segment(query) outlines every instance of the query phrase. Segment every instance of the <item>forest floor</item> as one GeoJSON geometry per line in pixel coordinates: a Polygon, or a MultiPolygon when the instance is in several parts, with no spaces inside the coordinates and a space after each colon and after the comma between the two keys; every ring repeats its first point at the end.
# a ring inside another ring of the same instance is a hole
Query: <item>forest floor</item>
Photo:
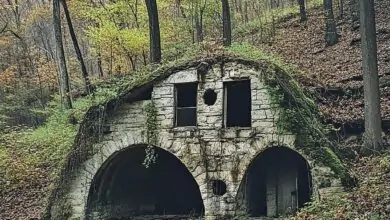
{"type": "MultiPolygon", "coordinates": [[[[332,90],[339,89],[346,91],[335,96],[331,96],[323,94],[319,107],[324,118],[329,119],[335,122],[343,123],[355,121],[363,119],[363,109],[364,105],[363,101],[362,90],[363,81],[361,73],[362,69],[361,64],[362,60],[359,29],[353,30],[350,22],[348,18],[338,20],[339,43],[330,47],[325,47],[325,41],[324,34],[325,22],[323,10],[319,9],[308,11],[308,21],[305,23],[300,23],[298,17],[278,24],[276,39],[270,44],[260,44],[261,48],[266,52],[270,52],[282,56],[285,62],[296,65],[298,69],[305,72],[306,79],[301,81],[309,87],[324,88],[332,90]]],[[[381,107],[382,117],[389,119],[390,114],[390,14],[386,11],[390,5],[390,1],[386,0],[381,0],[376,2],[376,12],[378,48],[378,60],[379,74],[382,83],[381,94],[381,107]]]]}
{"type": "MultiPolygon", "coordinates": [[[[341,126],[348,125],[362,127],[364,114],[363,86],[362,69],[361,64],[362,60],[359,29],[353,29],[349,18],[339,19],[337,25],[339,36],[339,43],[330,47],[325,47],[324,30],[325,26],[323,9],[313,9],[308,12],[308,21],[300,24],[298,16],[277,24],[275,39],[269,43],[261,43],[254,40],[259,38],[251,36],[246,39],[264,51],[281,56],[285,62],[296,66],[304,73],[299,77],[301,83],[310,90],[317,93],[318,103],[322,118],[326,122],[341,126]]],[[[362,144],[362,133],[363,129],[359,128],[352,134],[341,137],[341,146],[351,149],[354,153],[354,157],[349,159],[349,169],[355,174],[358,180],[358,186],[350,192],[327,199],[308,207],[298,214],[297,219],[390,219],[390,197],[388,193],[390,189],[390,161],[389,152],[383,152],[378,155],[369,157],[359,156],[362,144]]],[[[390,15],[388,11],[390,0],[377,0],[376,5],[377,38],[378,48],[378,63],[381,89],[381,109],[382,119],[390,120],[390,15]]],[[[384,130],[385,146],[390,148],[390,131],[388,126],[384,130]]]]}

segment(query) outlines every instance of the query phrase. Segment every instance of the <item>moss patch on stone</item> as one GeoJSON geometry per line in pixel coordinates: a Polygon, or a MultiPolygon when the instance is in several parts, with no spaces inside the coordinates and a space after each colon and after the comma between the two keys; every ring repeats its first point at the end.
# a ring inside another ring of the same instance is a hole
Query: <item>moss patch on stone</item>
{"type": "Polygon", "coordinates": [[[318,109],[314,100],[309,93],[305,92],[303,89],[292,76],[301,74],[296,67],[287,65],[278,57],[263,54],[256,48],[251,45],[235,45],[229,50],[249,60],[265,60],[269,64],[265,74],[263,75],[263,79],[267,85],[273,104],[279,106],[280,111],[277,126],[280,131],[287,131],[292,133],[296,136],[295,145],[296,149],[302,150],[309,157],[326,166],[330,167],[345,187],[351,187],[355,185],[356,181],[340,158],[334,152],[337,145],[328,138],[328,133],[334,129],[331,125],[327,125],[323,124],[319,117],[318,109]]]}
{"type": "Polygon", "coordinates": [[[152,101],[151,103],[149,103],[145,106],[144,110],[146,113],[147,118],[146,121],[146,128],[147,142],[148,146],[146,149],[146,155],[143,164],[147,168],[154,164],[157,156],[153,147],[158,145],[158,141],[157,122],[157,111],[156,107],[152,101]]]}

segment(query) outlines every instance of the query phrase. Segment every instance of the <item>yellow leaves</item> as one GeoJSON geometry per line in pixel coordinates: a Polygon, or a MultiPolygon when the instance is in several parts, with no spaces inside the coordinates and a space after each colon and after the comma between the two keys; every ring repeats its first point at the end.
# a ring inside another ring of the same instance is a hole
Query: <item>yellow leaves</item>
{"type": "Polygon", "coordinates": [[[136,29],[124,29],[119,31],[119,43],[121,43],[126,49],[128,51],[133,54],[139,54],[148,47],[149,42],[148,33],[146,30],[136,29]]]}
{"type": "Polygon", "coordinates": [[[10,86],[14,83],[16,79],[15,80],[15,75],[17,68],[17,67],[13,65],[11,66],[10,66],[6,69],[4,71],[0,72],[0,87],[4,86],[5,87],[10,86]]]}
{"type": "Polygon", "coordinates": [[[92,8],[90,4],[90,1],[80,0],[74,0],[67,2],[68,8],[73,18],[77,17],[78,18],[85,17],[86,14],[85,13],[89,11],[92,8]]]}
{"type": "Polygon", "coordinates": [[[7,46],[11,43],[12,39],[11,37],[7,36],[0,36],[0,47],[3,46],[7,46]]]}
{"type": "Polygon", "coordinates": [[[51,87],[57,87],[58,81],[57,83],[57,78],[56,65],[54,61],[47,61],[43,59],[38,59],[34,61],[34,65],[36,68],[35,74],[31,74],[21,73],[16,64],[10,66],[3,71],[0,71],[0,88],[5,87],[14,87],[18,84],[19,85],[27,83],[32,86],[36,86],[43,85],[51,87]]]}
{"type": "Polygon", "coordinates": [[[130,67],[128,63],[124,57],[131,56],[140,56],[147,49],[149,44],[148,29],[144,28],[121,28],[113,22],[111,22],[106,20],[102,22],[100,27],[93,27],[88,30],[87,34],[94,43],[96,49],[97,47],[103,60],[111,60],[113,63],[111,68],[117,72],[129,71],[130,67]]]}
{"type": "Polygon", "coordinates": [[[106,42],[111,42],[115,40],[115,39],[119,34],[119,29],[115,24],[115,23],[108,21],[103,21],[100,27],[92,27],[87,31],[87,35],[92,38],[93,41],[98,44],[103,45],[108,43],[106,42]]]}
{"type": "Polygon", "coordinates": [[[37,73],[31,80],[32,83],[36,85],[38,85],[41,83],[51,87],[56,87],[58,86],[57,73],[56,69],[56,65],[54,61],[44,62],[45,61],[40,61],[38,65],[37,63],[37,73]]]}

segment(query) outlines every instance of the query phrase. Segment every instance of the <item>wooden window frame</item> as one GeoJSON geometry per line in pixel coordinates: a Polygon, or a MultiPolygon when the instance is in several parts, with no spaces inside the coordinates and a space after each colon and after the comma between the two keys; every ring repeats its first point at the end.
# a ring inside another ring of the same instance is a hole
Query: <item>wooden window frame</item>
{"type": "Polygon", "coordinates": [[[174,114],[174,127],[196,127],[197,125],[197,113],[198,91],[198,82],[188,82],[184,83],[178,83],[174,85],[174,114]],[[178,90],[177,86],[185,85],[186,84],[191,85],[189,84],[195,85],[196,89],[195,94],[195,106],[185,107],[178,107],[178,90]],[[193,125],[178,125],[178,111],[182,110],[184,109],[194,109],[195,113],[195,124],[193,125]]]}

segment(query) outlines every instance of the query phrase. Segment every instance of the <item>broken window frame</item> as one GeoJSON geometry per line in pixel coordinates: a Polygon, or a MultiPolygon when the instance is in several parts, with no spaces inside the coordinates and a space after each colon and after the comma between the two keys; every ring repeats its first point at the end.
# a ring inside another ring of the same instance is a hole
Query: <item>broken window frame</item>
{"type": "Polygon", "coordinates": [[[240,78],[242,79],[238,79],[226,81],[223,82],[223,127],[226,128],[232,128],[236,127],[241,128],[251,128],[252,126],[252,98],[251,83],[250,78],[240,78]],[[247,126],[232,126],[228,125],[228,95],[229,97],[228,90],[229,84],[231,84],[239,82],[244,82],[242,81],[247,81],[249,85],[249,102],[250,100],[249,107],[249,115],[250,113],[249,120],[249,125],[247,126]]]}
{"type": "Polygon", "coordinates": [[[174,85],[174,108],[175,113],[174,122],[174,127],[196,127],[197,125],[197,113],[198,89],[198,82],[188,82],[184,83],[178,83],[174,85]],[[178,97],[180,92],[179,91],[181,86],[186,86],[186,85],[195,87],[195,106],[191,106],[179,107],[178,97]],[[179,122],[179,118],[178,116],[180,111],[186,110],[190,109],[193,110],[194,114],[194,124],[188,125],[183,125],[180,123],[179,122]]]}

